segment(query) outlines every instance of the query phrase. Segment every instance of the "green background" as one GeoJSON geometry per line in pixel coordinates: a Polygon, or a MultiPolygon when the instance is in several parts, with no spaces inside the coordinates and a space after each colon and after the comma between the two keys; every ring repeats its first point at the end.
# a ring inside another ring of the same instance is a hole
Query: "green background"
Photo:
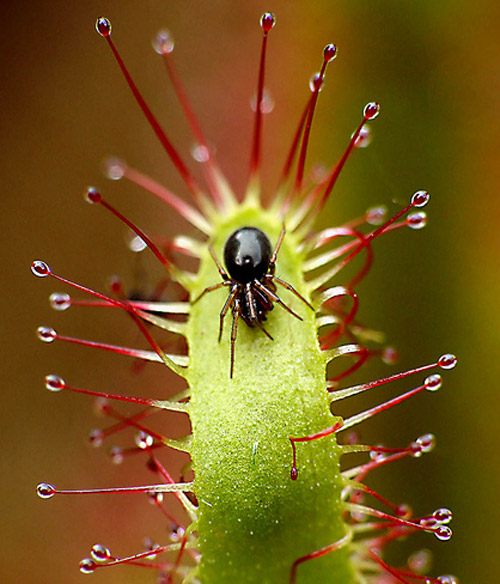
{"type": "MultiPolygon", "coordinates": [[[[46,259],[57,272],[102,290],[108,274],[123,273],[131,287],[137,266],[124,249],[123,228],[104,211],[85,205],[79,195],[88,184],[97,184],[129,216],[153,234],[176,234],[180,224],[168,211],[133,188],[105,180],[98,170],[105,155],[116,154],[183,194],[182,185],[131,98],[103,40],[92,30],[95,17],[105,15],[113,21],[115,40],[141,89],[182,153],[188,151],[192,142],[157,55],[150,49],[150,39],[160,27],[169,27],[177,40],[175,60],[224,170],[239,193],[247,178],[251,125],[250,96],[255,90],[260,38],[257,19],[265,9],[275,12],[278,23],[270,38],[268,84],[277,106],[264,122],[264,190],[270,196],[307,92],[308,78],[321,64],[321,50],[328,41],[339,45],[339,56],[329,69],[313,131],[309,160],[330,163],[339,156],[367,101],[379,100],[383,113],[373,125],[374,143],[351,159],[323,216],[324,225],[336,225],[381,202],[395,212],[417,188],[430,190],[429,225],[424,231],[390,234],[375,244],[375,267],[360,288],[362,321],[384,332],[402,355],[396,370],[432,361],[443,352],[456,352],[460,361],[438,394],[421,396],[363,427],[362,439],[397,446],[432,430],[438,437],[438,447],[432,455],[380,471],[371,483],[391,499],[411,502],[419,515],[447,505],[455,512],[453,541],[439,544],[431,535],[416,537],[393,551],[397,559],[422,545],[435,550],[434,574],[453,572],[464,582],[487,582],[497,570],[499,468],[495,434],[498,428],[499,257],[498,147],[499,11],[497,2],[368,0],[297,2],[182,1],[2,2],[0,121],[2,221],[2,442],[2,542],[0,573],[3,581],[69,583],[84,581],[76,566],[95,542],[107,543],[118,556],[138,551],[143,535],[165,540],[164,523],[143,497],[58,498],[44,503],[34,495],[34,485],[43,480],[68,488],[156,482],[137,459],[117,468],[83,443],[88,429],[103,423],[94,419],[90,399],[69,395],[50,395],[42,388],[43,375],[57,372],[73,384],[93,389],[142,393],[155,397],[174,392],[174,377],[151,365],[139,376],[131,376],[127,359],[62,345],[46,347],[32,333],[38,324],[53,326],[66,334],[131,345],[140,343],[129,321],[116,315],[75,308],[60,316],[47,306],[48,293],[62,288],[30,276],[29,265],[34,258],[46,259]]],[[[101,571],[90,578],[96,583],[153,581],[153,576],[131,567],[101,571]]],[[[376,362],[358,378],[367,380],[391,371],[376,362]]],[[[183,433],[183,426],[160,427],[171,436],[183,433]]],[[[396,388],[386,388],[384,396],[394,395],[396,388]]]]}

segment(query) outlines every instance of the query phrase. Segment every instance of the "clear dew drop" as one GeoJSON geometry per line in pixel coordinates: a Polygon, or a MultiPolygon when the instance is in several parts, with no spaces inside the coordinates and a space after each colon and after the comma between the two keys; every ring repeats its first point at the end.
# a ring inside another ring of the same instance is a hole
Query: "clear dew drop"
{"type": "Polygon", "coordinates": [[[408,566],[410,570],[418,574],[423,574],[427,573],[430,569],[432,561],[432,554],[429,550],[425,549],[421,549],[411,554],[408,559],[408,566]]]}
{"type": "MultiPolygon", "coordinates": [[[[264,88],[261,102],[260,109],[261,114],[268,114],[272,112],[275,106],[275,102],[269,90],[265,89],[264,88]]],[[[258,94],[254,93],[250,101],[251,110],[255,112],[257,108],[257,95],[258,94]]]]}
{"type": "Polygon", "coordinates": [[[50,275],[51,271],[49,266],[44,262],[40,260],[36,260],[32,263],[31,268],[32,272],[35,276],[40,277],[46,277],[50,275]]]}
{"type": "Polygon", "coordinates": [[[104,434],[102,430],[100,429],[94,429],[89,432],[88,439],[89,443],[92,447],[97,448],[101,446],[103,442],[104,438],[104,434]]]}
{"type": "MultiPolygon", "coordinates": [[[[359,523],[363,522],[366,518],[366,516],[363,512],[359,511],[354,511],[356,512],[351,512],[351,516],[353,520],[359,523]]],[[[359,503],[362,504],[364,499],[360,497],[359,503]]]]}
{"type": "Polygon", "coordinates": [[[429,200],[430,200],[430,196],[428,192],[424,190],[419,190],[414,193],[411,198],[411,204],[413,207],[417,207],[419,208],[423,207],[428,204],[429,200]]]}
{"type": "Polygon", "coordinates": [[[164,498],[164,494],[160,492],[156,493],[153,493],[149,494],[149,500],[152,505],[157,505],[162,503],[164,498]]]}
{"type": "Polygon", "coordinates": [[[52,374],[50,374],[45,377],[45,386],[49,391],[56,392],[60,391],[64,388],[66,384],[64,380],[59,376],[52,374]]]}
{"type": "Polygon", "coordinates": [[[182,527],[178,526],[173,526],[172,530],[170,534],[170,539],[173,543],[181,541],[184,535],[185,531],[182,527]]]}
{"type": "Polygon", "coordinates": [[[145,449],[149,448],[153,445],[153,441],[154,441],[152,436],[143,431],[141,431],[136,434],[135,438],[135,442],[139,449],[145,449]]]}
{"type": "Polygon", "coordinates": [[[86,574],[90,574],[94,572],[96,570],[97,566],[95,562],[90,558],[85,558],[80,562],[79,567],[81,573],[86,574]]]}
{"type": "Polygon", "coordinates": [[[110,36],[112,31],[112,27],[111,23],[108,19],[104,17],[101,17],[97,19],[95,24],[95,28],[99,35],[100,35],[104,37],[108,37],[110,36]]]}
{"type": "Polygon", "coordinates": [[[114,446],[110,448],[109,453],[110,459],[111,457],[111,462],[115,465],[119,465],[123,462],[124,458],[123,449],[118,446],[114,446]]]}
{"type": "Polygon", "coordinates": [[[424,382],[425,388],[430,391],[436,391],[441,388],[442,383],[442,379],[440,375],[438,374],[434,374],[432,375],[427,377],[424,382]]]}
{"type": "Polygon", "coordinates": [[[175,45],[174,40],[170,32],[166,29],[161,29],[157,34],[153,40],[152,45],[154,49],[158,54],[163,55],[169,54],[173,52],[175,45]]]}
{"type": "Polygon", "coordinates": [[[157,554],[155,552],[154,554],[155,549],[159,548],[161,546],[157,543],[153,543],[151,547],[151,551],[154,553],[152,553],[146,556],[146,560],[147,559],[151,561],[156,559],[154,558],[157,558],[157,554]]]}
{"type": "MultiPolygon", "coordinates": [[[[149,551],[153,552],[153,551],[161,546],[158,543],[154,541],[150,538],[144,538],[142,542],[142,546],[144,550],[145,551],[149,551]]],[[[149,560],[154,560],[157,556],[157,555],[153,553],[145,557],[149,560]]]]}
{"type": "Polygon", "coordinates": [[[106,177],[112,180],[118,180],[122,179],[125,174],[126,168],[125,162],[118,158],[113,157],[107,159],[104,163],[104,172],[106,177]]]}
{"type": "MultiPolygon", "coordinates": [[[[376,451],[371,451],[369,455],[372,460],[375,461],[382,461],[385,459],[386,455],[384,452],[376,451]]],[[[377,445],[380,447],[382,447],[382,445],[377,445]]]]}
{"type": "Polygon", "coordinates": [[[40,340],[44,342],[49,343],[53,342],[57,337],[57,333],[56,332],[53,328],[41,326],[37,328],[37,335],[39,339],[40,340]]]}
{"type": "Polygon", "coordinates": [[[104,416],[109,410],[109,400],[106,398],[102,397],[98,397],[94,402],[94,408],[93,406],[94,413],[98,416],[104,416]]]}
{"type": "Polygon", "coordinates": [[[309,87],[311,92],[315,92],[315,91],[319,92],[322,90],[323,84],[323,80],[321,77],[320,73],[317,72],[312,75],[309,81],[309,87]]]}
{"type": "Polygon", "coordinates": [[[403,519],[408,519],[412,516],[413,510],[408,504],[405,503],[399,504],[396,509],[396,516],[403,519]]]}
{"type": "Polygon", "coordinates": [[[350,431],[345,438],[345,444],[354,445],[360,444],[361,442],[361,438],[358,432],[354,431],[350,431]]]}
{"type": "Polygon", "coordinates": [[[388,365],[393,365],[397,363],[399,359],[399,354],[397,350],[393,347],[389,346],[383,349],[381,357],[383,362],[388,365]]]}
{"type": "Polygon", "coordinates": [[[71,298],[69,294],[65,293],[52,293],[49,298],[49,302],[51,306],[55,310],[60,311],[64,311],[68,309],[71,305],[71,298]]]}
{"type": "Polygon", "coordinates": [[[439,358],[438,362],[438,366],[443,369],[445,370],[449,370],[454,368],[455,367],[457,363],[457,359],[455,355],[451,354],[444,354],[439,358]]]}
{"type": "MultiPolygon", "coordinates": [[[[122,279],[117,274],[109,276],[108,283],[109,288],[113,294],[119,295],[123,295],[123,284],[122,279]]],[[[128,232],[129,240],[134,238],[134,234],[132,230],[128,232]]]]}
{"type": "Polygon", "coordinates": [[[128,241],[128,247],[131,251],[135,253],[139,253],[147,249],[147,244],[140,236],[136,235],[131,232],[130,237],[128,241]]]}
{"type": "MultiPolygon", "coordinates": [[[[372,140],[372,132],[370,127],[364,126],[360,131],[353,145],[357,148],[365,148],[369,146],[372,140]]],[[[352,134],[351,139],[353,138],[354,134],[352,134]]]]}
{"type": "Polygon", "coordinates": [[[378,103],[374,102],[370,102],[364,107],[363,111],[363,115],[365,119],[365,120],[370,121],[375,119],[379,115],[380,111],[380,106],[378,103]]]}
{"type": "Polygon", "coordinates": [[[191,150],[191,155],[194,160],[199,163],[203,163],[207,162],[210,158],[210,153],[207,147],[202,145],[195,144],[191,150]]]}
{"type": "Polygon", "coordinates": [[[408,215],[406,219],[407,224],[411,229],[418,230],[424,228],[427,224],[427,214],[424,212],[416,212],[408,215]]]}
{"type": "Polygon", "coordinates": [[[55,492],[55,488],[51,485],[47,483],[41,483],[37,485],[36,490],[38,496],[43,499],[48,499],[54,496],[56,491],[55,492]]]}
{"type": "Polygon", "coordinates": [[[109,549],[101,544],[95,544],[92,548],[90,554],[91,554],[91,558],[97,562],[103,562],[107,560],[111,557],[111,553],[109,549]]]}
{"type": "Polygon", "coordinates": [[[444,525],[439,526],[433,530],[433,532],[437,539],[441,541],[447,541],[451,539],[452,535],[452,531],[448,526],[444,525]]]}
{"type": "Polygon", "coordinates": [[[326,167],[322,164],[321,163],[317,163],[313,165],[310,174],[312,182],[316,184],[323,181],[326,177],[328,172],[326,167]]]}
{"type": "Polygon", "coordinates": [[[377,225],[382,225],[386,221],[388,208],[384,205],[377,206],[371,207],[366,211],[365,215],[365,219],[368,224],[376,226],[377,225]]]}

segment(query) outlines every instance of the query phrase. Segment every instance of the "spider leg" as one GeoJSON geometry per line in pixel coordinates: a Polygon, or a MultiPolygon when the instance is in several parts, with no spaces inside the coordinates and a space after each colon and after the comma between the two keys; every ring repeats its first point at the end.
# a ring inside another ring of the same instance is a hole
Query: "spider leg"
{"type": "Polygon", "coordinates": [[[229,279],[224,281],[217,284],[212,285],[204,289],[199,296],[192,301],[192,305],[198,302],[205,294],[218,289],[225,286],[229,286],[233,283],[229,279]]]}
{"type": "Polygon", "coordinates": [[[278,295],[271,291],[258,280],[254,280],[253,285],[259,290],[265,294],[275,302],[279,304],[292,315],[298,319],[302,321],[302,317],[296,313],[281,300],[278,295]]]}
{"type": "Polygon", "coordinates": [[[223,325],[224,319],[229,309],[233,304],[239,290],[239,284],[234,284],[229,295],[228,296],[219,316],[220,320],[220,324],[218,342],[220,342],[222,337],[223,329],[223,325]]]}
{"type": "Polygon", "coordinates": [[[247,283],[245,286],[244,292],[250,315],[250,322],[254,325],[257,319],[257,314],[254,295],[253,297],[250,283],[247,283]]]}
{"type": "Polygon", "coordinates": [[[261,329],[270,340],[274,340],[273,336],[266,330],[260,321],[256,321],[257,326],[261,329]]]}
{"type": "Polygon", "coordinates": [[[250,321],[258,326],[266,335],[270,340],[274,340],[273,338],[263,326],[258,318],[255,299],[254,294],[251,288],[251,284],[249,282],[245,287],[245,297],[249,308],[250,316],[250,321]]]}
{"type": "Polygon", "coordinates": [[[216,265],[220,275],[223,279],[223,282],[216,284],[210,286],[204,289],[198,297],[192,301],[193,304],[197,302],[207,293],[218,289],[224,286],[229,286],[233,284],[233,282],[228,275],[219,261],[212,246],[209,246],[209,251],[216,265]]]}
{"type": "Polygon", "coordinates": [[[228,275],[224,269],[222,265],[218,259],[212,246],[210,244],[209,249],[209,251],[211,255],[212,259],[213,259],[222,278],[226,281],[230,279],[228,275]]]}
{"type": "Polygon", "coordinates": [[[233,306],[233,317],[231,335],[231,355],[230,374],[230,378],[234,377],[233,376],[234,366],[235,341],[236,341],[238,320],[241,312],[240,300],[236,296],[233,306]]]}
{"type": "Polygon", "coordinates": [[[293,293],[301,300],[310,308],[314,311],[314,307],[289,283],[283,280],[282,280],[273,274],[273,275],[269,276],[272,281],[275,281],[285,288],[293,293]]]}
{"type": "Polygon", "coordinates": [[[269,262],[269,266],[268,269],[270,273],[270,274],[274,275],[275,265],[277,257],[277,255],[279,251],[286,232],[285,226],[283,222],[282,228],[276,245],[276,246],[269,262]]]}

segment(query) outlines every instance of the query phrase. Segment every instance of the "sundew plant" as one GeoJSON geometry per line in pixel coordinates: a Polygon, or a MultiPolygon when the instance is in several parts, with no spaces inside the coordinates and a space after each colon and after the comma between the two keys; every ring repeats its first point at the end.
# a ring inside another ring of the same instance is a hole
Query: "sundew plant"
{"type": "Polygon", "coordinates": [[[40,259],[32,263],[32,272],[68,288],[49,297],[55,310],[78,306],[118,309],[133,322],[148,347],[143,349],[65,336],[46,326],[37,330],[42,342],[62,341],[125,355],[137,361],[155,362],[166,367],[166,384],[173,373],[185,381],[185,390],[165,401],[149,395],[131,396],[76,387],[55,374],[46,375],[46,389],[71,391],[96,397],[99,410],[112,421],[90,435],[96,447],[120,432],[131,432],[134,441],[127,451],[116,447],[110,452],[115,463],[132,454],[142,454],[156,479],[152,484],[69,490],[41,482],[36,491],[45,500],[57,494],[147,494],[170,534],[126,556],[97,543],[79,566],[84,574],[119,565],[137,566],[155,573],[160,583],[241,584],[391,584],[396,583],[457,584],[454,575],[429,576],[430,552],[424,549],[411,554],[404,565],[391,565],[385,554],[391,543],[423,530],[443,541],[451,538],[451,512],[445,507],[416,514],[408,504],[390,501],[364,481],[372,471],[406,457],[420,457],[434,448],[435,436],[426,433],[403,445],[361,444],[355,431],[360,423],[424,391],[437,391],[443,383],[439,372],[456,366],[456,356],[444,353],[432,363],[352,386],[348,378],[371,358],[395,363],[396,351],[382,344],[382,336],[357,319],[359,299],[355,288],[370,270],[375,239],[399,228],[421,229],[427,223],[423,209],[431,198],[425,190],[408,191],[408,204],[391,217],[384,206],[371,206],[361,217],[324,229],[315,228],[343,168],[355,151],[370,144],[370,123],[379,115],[380,105],[372,101],[362,107],[344,151],[330,167],[318,168],[307,161],[314,116],[329,64],[338,56],[335,44],[324,46],[319,71],[310,78],[309,93],[295,123],[281,132],[289,150],[285,160],[271,163],[277,170],[273,196],[264,203],[262,182],[264,117],[272,106],[265,84],[266,57],[276,18],[267,12],[260,19],[262,34],[252,136],[248,138],[250,163],[245,193],[235,193],[222,173],[187,96],[173,60],[174,43],[168,31],[159,31],[153,48],[161,56],[196,143],[194,157],[201,170],[200,180],[156,119],[114,44],[110,20],[98,18],[95,29],[107,44],[134,97],[185,186],[185,199],[119,159],[110,159],[105,167],[109,179],[128,181],[165,202],[167,213],[176,213],[190,224],[190,231],[168,238],[149,235],[110,203],[96,187],[89,187],[84,196],[89,203],[103,207],[130,230],[130,247],[155,256],[164,269],[164,277],[148,298],[129,293],[117,277],[103,293],[61,276],[40,259]],[[380,387],[403,378],[410,384],[405,392],[346,418],[338,416],[338,402],[367,391],[377,393],[380,387]],[[162,462],[162,452],[169,447],[185,453],[186,464],[181,476],[174,476],[162,462]],[[188,416],[192,433],[180,439],[168,437],[170,416],[188,416]],[[165,418],[165,433],[153,430],[147,423],[152,415],[165,418]],[[137,405],[136,414],[122,414],[115,401],[137,405]],[[175,519],[167,499],[181,506],[184,520],[175,519]]]}

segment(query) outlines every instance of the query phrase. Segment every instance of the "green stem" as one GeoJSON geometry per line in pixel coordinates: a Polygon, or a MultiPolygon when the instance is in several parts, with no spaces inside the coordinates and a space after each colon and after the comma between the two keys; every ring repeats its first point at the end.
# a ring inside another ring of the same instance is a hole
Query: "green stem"
{"type": "MultiPolygon", "coordinates": [[[[270,340],[257,328],[251,329],[240,319],[236,344],[234,378],[229,379],[231,313],[227,317],[222,342],[217,344],[220,311],[227,295],[227,288],[212,292],[193,305],[187,329],[190,360],[187,376],[191,390],[190,412],[193,434],[191,453],[195,475],[195,491],[199,504],[198,534],[201,554],[200,577],[202,584],[289,584],[292,565],[297,559],[338,540],[346,534],[340,507],[340,493],[344,485],[339,470],[340,451],[334,436],[297,445],[299,477],[297,481],[291,481],[292,451],[289,438],[307,435],[331,426],[335,421],[330,412],[325,380],[325,358],[318,346],[314,312],[289,292],[280,288],[277,293],[305,320],[299,321],[275,304],[265,324],[275,341],[270,340]]],[[[213,246],[220,259],[225,241],[232,231],[245,225],[259,226],[275,244],[281,228],[280,219],[251,202],[239,208],[230,218],[220,219],[214,230],[213,246]]],[[[302,564],[298,569],[297,584],[320,583],[352,584],[355,580],[346,548],[302,564]]],[[[309,295],[302,273],[303,258],[297,251],[298,243],[292,234],[287,233],[278,257],[276,273],[309,299],[309,295]]],[[[207,251],[202,258],[197,279],[191,291],[193,299],[206,287],[221,280],[214,263],[207,251]]]]}

